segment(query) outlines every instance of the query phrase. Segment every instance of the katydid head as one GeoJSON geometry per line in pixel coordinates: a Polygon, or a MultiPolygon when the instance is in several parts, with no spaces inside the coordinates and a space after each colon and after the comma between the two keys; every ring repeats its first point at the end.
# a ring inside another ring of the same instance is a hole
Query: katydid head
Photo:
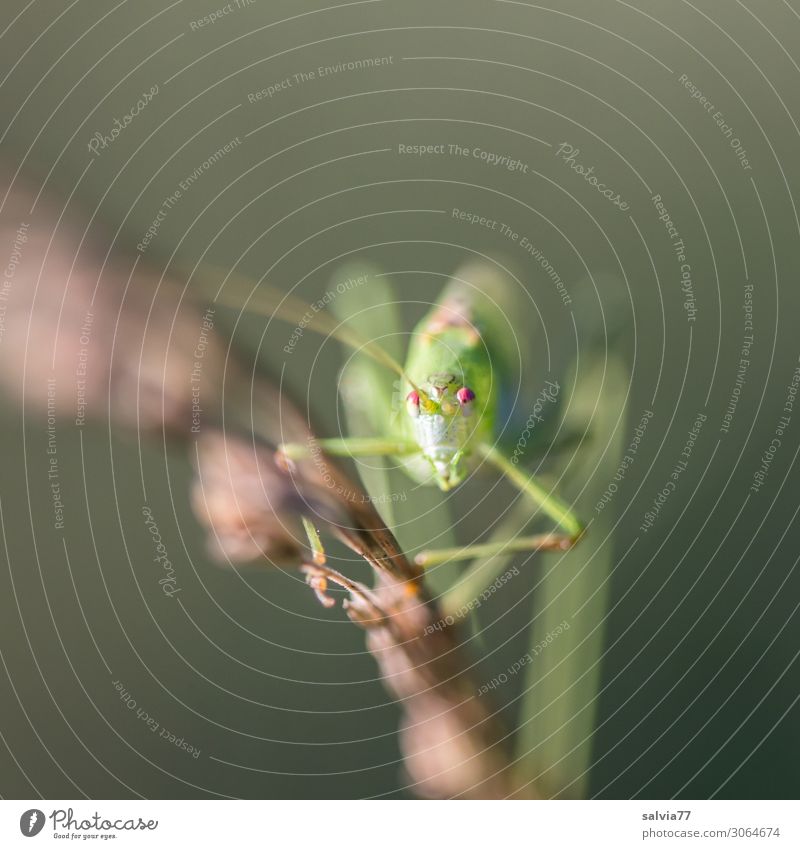
{"type": "Polygon", "coordinates": [[[472,429],[469,420],[474,408],[475,393],[450,374],[432,374],[417,388],[411,391],[406,398],[406,405],[411,421],[414,437],[423,455],[431,465],[435,482],[443,492],[451,489],[463,481],[467,473],[465,459],[467,444],[472,429]]]}

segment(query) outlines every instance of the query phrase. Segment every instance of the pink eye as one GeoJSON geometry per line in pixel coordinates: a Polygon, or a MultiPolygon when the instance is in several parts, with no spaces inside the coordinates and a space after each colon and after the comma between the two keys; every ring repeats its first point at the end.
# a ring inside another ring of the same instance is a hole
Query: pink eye
{"type": "Polygon", "coordinates": [[[420,410],[420,397],[417,391],[412,391],[407,395],[406,402],[407,411],[411,417],[415,417],[419,416],[420,410]]]}
{"type": "Polygon", "coordinates": [[[472,403],[476,397],[474,392],[467,387],[461,387],[456,393],[456,398],[461,406],[463,415],[469,415],[472,410],[472,403]]]}

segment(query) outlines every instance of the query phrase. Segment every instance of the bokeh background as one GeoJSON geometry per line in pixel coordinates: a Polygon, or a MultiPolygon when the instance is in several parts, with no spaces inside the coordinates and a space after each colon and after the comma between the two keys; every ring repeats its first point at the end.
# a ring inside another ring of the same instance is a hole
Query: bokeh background
{"type": "MultiPolygon", "coordinates": [[[[0,36],[0,161],[6,175],[0,266],[12,261],[13,234],[29,214],[7,200],[24,186],[33,207],[50,204],[57,240],[69,225],[95,246],[98,265],[107,254],[134,288],[143,268],[185,283],[196,264],[237,270],[314,300],[335,286],[346,263],[367,263],[391,276],[404,329],[409,331],[453,271],[483,254],[516,275],[523,306],[508,318],[522,360],[512,421],[524,422],[545,379],[559,379],[565,392],[548,416],[577,433],[577,442],[548,453],[543,439],[530,454],[591,523],[586,540],[566,557],[518,557],[519,574],[493,594],[463,631],[476,685],[507,675],[490,693],[514,737],[521,769],[554,794],[619,798],[792,797],[798,793],[798,456],[800,408],[785,408],[798,362],[800,11],[795,2],[565,2],[370,0],[351,2],[75,2],[58,7],[6,0],[0,36]],[[507,671],[564,620],[571,627],[516,675],[507,671]],[[693,449],[652,523],[647,518],[689,441],[693,449]],[[648,414],[646,431],[620,481],[614,480],[639,423],[648,414]],[[573,165],[588,169],[620,199],[616,204],[600,193],[573,165]],[[186,184],[146,245],[141,241],[182,182],[186,184]],[[116,118],[127,125],[103,147],[90,140],[111,133],[116,118]],[[481,151],[518,162],[512,169],[481,159],[481,151]],[[495,228],[459,219],[454,209],[497,223],[495,228]],[[157,90],[136,116],[122,120],[154,86],[157,90]],[[762,483],[753,481],[777,436],[762,483]],[[422,155],[404,151],[416,145],[442,146],[422,155]],[[612,482],[618,488],[600,510],[596,507],[612,482]]],[[[39,409],[22,410],[12,385],[34,351],[8,336],[0,344],[9,389],[2,407],[0,597],[0,793],[6,797],[400,797],[410,795],[396,739],[398,710],[385,693],[360,633],[339,610],[323,611],[296,573],[258,566],[240,571],[213,563],[188,500],[192,464],[168,438],[138,438],[97,405],[79,428],[66,389],[57,403],[55,435],[65,519],[58,528],[50,491],[47,416],[39,409]],[[181,595],[169,599],[162,590],[142,506],[150,507],[176,570],[181,595]],[[120,696],[117,681],[142,710],[187,745],[161,740],[120,696]]],[[[336,378],[346,353],[334,342],[305,335],[290,356],[283,352],[292,329],[220,307],[214,325],[232,339],[247,366],[281,378],[324,436],[345,429],[336,378]]],[[[435,541],[483,539],[500,516],[520,519],[513,491],[482,474],[447,498],[411,487],[396,516],[400,541],[411,552],[435,541]]],[[[437,592],[452,586],[458,571],[450,565],[430,577],[437,592]]],[[[334,545],[331,554],[357,577],[367,573],[334,545]]]]}

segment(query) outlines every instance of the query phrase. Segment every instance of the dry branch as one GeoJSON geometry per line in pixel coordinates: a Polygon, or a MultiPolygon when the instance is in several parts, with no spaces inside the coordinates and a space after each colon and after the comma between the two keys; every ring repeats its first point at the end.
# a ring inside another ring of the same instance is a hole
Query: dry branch
{"type": "Polygon", "coordinates": [[[420,569],[408,560],[370,502],[332,459],[325,457],[326,481],[311,459],[287,468],[276,463],[275,449],[278,442],[313,438],[304,417],[267,379],[252,381],[215,331],[209,331],[201,378],[205,417],[199,434],[192,433],[190,380],[203,310],[182,298],[182,285],[138,266],[103,265],[99,253],[81,246],[81,233],[56,223],[57,216],[40,205],[38,215],[30,215],[31,196],[12,190],[0,222],[0,235],[10,256],[22,221],[26,226],[6,295],[4,355],[0,360],[0,381],[17,401],[33,407],[46,408],[50,380],[58,387],[59,405],[74,406],[79,391],[89,415],[160,438],[165,431],[183,440],[197,471],[191,498],[195,513],[207,531],[210,551],[219,559],[237,563],[256,560],[290,563],[302,570],[321,601],[330,604],[325,587],[333,582],[348,590],[347,615],[362,628],[386,686],[403,708],[401,743],[411,789],[425,796],[497,798],[511,796],[508,762],[502,745],[503,733],[467,675],[453,629],[439,626],[443,615],[426,592],[420,569]],[[313,560],[299,526],[303,515],[367,560],[375,574],[371,589],[313,560]]]}

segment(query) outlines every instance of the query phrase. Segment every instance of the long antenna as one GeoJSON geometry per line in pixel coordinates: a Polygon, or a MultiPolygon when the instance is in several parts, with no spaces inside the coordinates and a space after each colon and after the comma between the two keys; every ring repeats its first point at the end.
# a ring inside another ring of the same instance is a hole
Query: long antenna
{"type": "Polygon", "coordinates": [[[222,280],[213,296],[213,302],[235,309],[250,311],[289,323],[305,322],[303,327],[323,336],[332,336],[357,351],[362,351],[406,380],[411,387],[423,397],[427,397],[407,374],[399,363],[376,342],[365,339],[341,322],[296,296],[282,292],[271,285],[234,272],[206,266],[201,273],[204,279],[206,276],[222,280]],[[234,291],[230,291],[230,282],[234,291]],[[249,289],[249,295],[244,291],[249,289]]]}

